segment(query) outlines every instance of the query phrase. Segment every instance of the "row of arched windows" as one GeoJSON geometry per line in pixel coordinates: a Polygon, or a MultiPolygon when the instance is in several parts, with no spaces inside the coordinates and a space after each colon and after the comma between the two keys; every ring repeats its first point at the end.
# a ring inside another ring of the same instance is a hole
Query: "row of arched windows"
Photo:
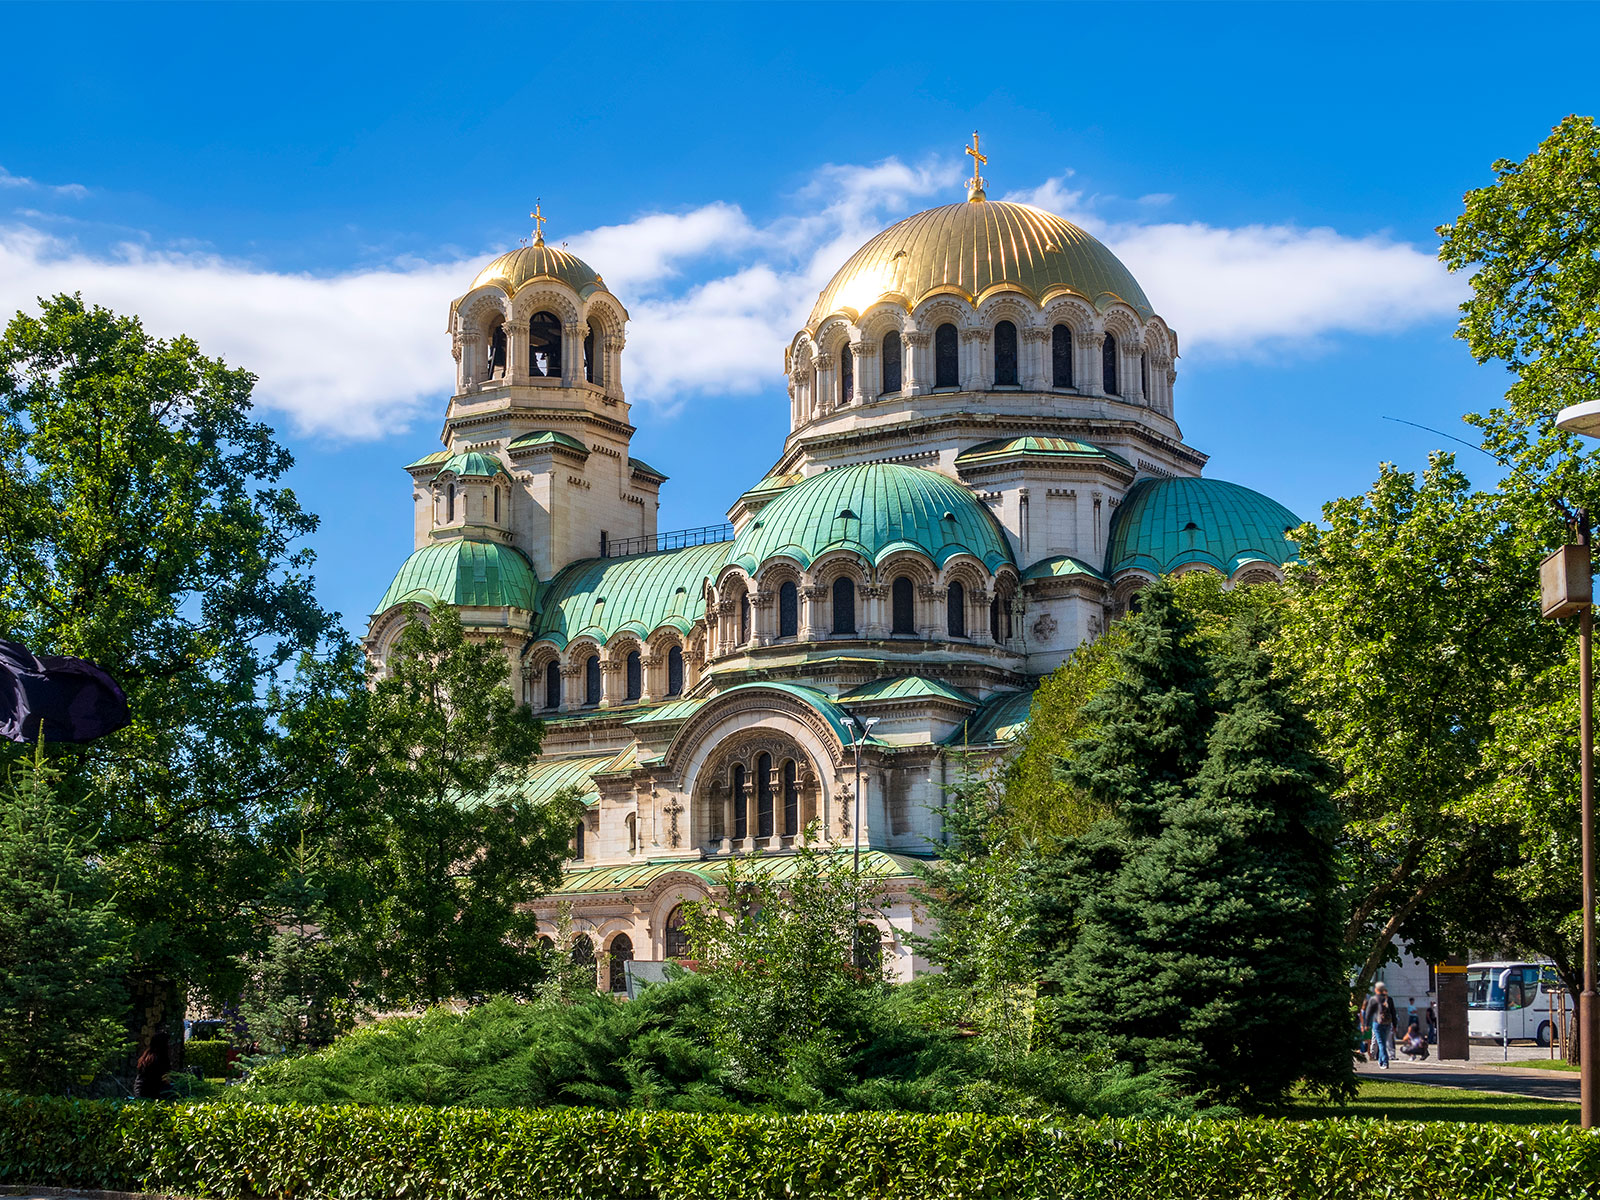
{"type": "MultiPolygon", "coordinates": [[[[541,310],[530,317],[528,324],[528,375],[537,378],[561,378],[563,371],[563,325],[559,318],[549,311],[541,310]]],[[[489,339],[487,367],[490,378],[503,377],[508,359],[506,326],[501,322],[494,327],[489,339]]],[[[596,354],[596,347],[600,342],[595,323],[592,319],[587,325],[582,346],[585,381],[592,383],[602,383],[600,361],[596,354]]]]}
{"type": "MultiPolygon", "coordinates": [[[[891,582],[891,635],[916,636],[915,601],[915,586],[911,577],[899,576],[891,582]]],[[[840,577],[832,584],[832,634],[845,636],[858,634],[856,585],[849,577],[840,577]]],[[[799,633],[798,585],[792,581],[785,581],[778,588],[778,639],[796,638],[799,633]]],[[[953,580],[946,589],[946,633],[949,638],[967,639],[966,598],[964,584],[953,580]]],[[[738,633],[739,645],[748,643],[751,636],[751,607],[749,594],[740,596],[738,633]]]]}
{"type": "MultiPolygon", "coordinates": [[[[596,706],[601,702],[603,687],[600,655],[591,653],[584,662],[584,706],[596,706]]],[[[635,701],[641,699],[643,688],[642,656],[639,650],[628,652],[624,662],[625,701],[635,701]]],[[[671,698],[682,694],[684,686],[684,658],[681,646],[673,645],[667,652],[667,674],[665,695],[671,698]]],[[[561,706],[562,698],[561,665],[559,661],[553,659],[546,664],[544,675],[544,709],[555,710],[561,706]]]]}
{"type": "MultiPolygon", "coordinates": [[[[994,326],[992,358],[993,387],[1020,387],[1019,331],[1013,322],[1003,319],[994,326]]],[[[943,323],[934,330],[934,390],[960,388],[959,332],[953,323],[943,323]]],[[[1074,331],[1066,323],[1057,323],[1051,329],[1050,388],[1075,388],[1074,331]]],[[[900,332],[892,330],[885,334],[881,343],[881,395],[894,395],[904,387],[904,349],[900,332]]],[[[1102,341],[1102,390],[1108,395],[1121,396],[1118,338],[1108,330],[1102,341]]],[[[856,397],[854,356],[847,344],[840,353],[840,404],[851,404],[856,397]]],[[[1140,365],[1143,394],[1149,395],[1148,356],[1141,354],[1140,365]]]]}
{"type": "MultiPolygon", "coordinates": [[[[794,759],[785,759],[776,769],[772,755],[764,752],[758,755],[751,771],[738,762],[731,767],[728,782],[731,801],[731,837],[738,841],[753,836],[762,839],[770,838],[780,831],[776,822],[781,814],[781,834],[795,837],[801,830],[799,769],[794,759]]],[[[710,837],[715,841],[730,836],[723,814],[714,807],[710,815],[710,837]]]]}

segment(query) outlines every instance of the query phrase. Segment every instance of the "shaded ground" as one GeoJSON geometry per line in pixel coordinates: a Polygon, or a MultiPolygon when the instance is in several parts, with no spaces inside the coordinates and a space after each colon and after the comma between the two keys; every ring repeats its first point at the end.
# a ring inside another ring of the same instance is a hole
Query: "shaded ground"
{"type": "Polygon", "coordinates": [[[1360,1075],[1358,1097],[1348,1104],[1326,1105],[1299,1098],[1282,1114],[1292,1119],[1344,1118],[1349,1117],[1406,1122],[1441,1121],[1520,1125],[1577,1124],[1578,1107],[1567,1101],[1508,1095],[1503,1092],[1400,1081],[1393,1071],[1379,1073],[1383,1078],[1360,1075]]]}
{"type": "Polygon", "coordinates": [[[1579,1079],[1577,1075],[1545,1069],[1477,1062],[1467,1063],[1432,1059],[1419,1063],[1404,1060],[1395,1063],[1386,1072],[1373,1063],[1357,1065],[1360,1077],[1400,1083],[1423,1084],[1442,1087],[1501,1093],[1550,1101],[1578,1102],[1579,1096],[1579,1079]]]}

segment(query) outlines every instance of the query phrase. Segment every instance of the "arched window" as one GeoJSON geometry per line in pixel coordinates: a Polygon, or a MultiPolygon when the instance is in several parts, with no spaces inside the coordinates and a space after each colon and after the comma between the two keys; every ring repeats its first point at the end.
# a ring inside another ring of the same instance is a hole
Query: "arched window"
{"type": "Polygon", "coordinates": [[[946,323],[937,327],[934,338],[935,364],[934,388],[955,388],[959,386],[959,358],[956,326],[946,323]]]}
{"type": "Polygon", "coordinates": [[[575,965],[584,966],[593,964],[595,960],[595,947],[588,935],[580,933],[573,936],[571,952],[571,960],[575,965]]]}
{"type": "Polygon", "coordinates": [[[539,935],[538,942],[541,951],[547,952],[553,952],[554,948],[554,940],[547,935],[539,935]]]}
{"type": "Polygon", "coordinates": [[[1018,351],[1017,330],[1014,324],[1007,320],[1001,320],[994,328],[994,386],[1018,386],[1018,351]]]}
{"type": "Polygon", "coordinates": [[[881,348],[882,370],[882,394],[891,394],[899,392],[902,388],[902,342],[898,331],[890,331],[884,337],[881,348]]]}
{"type": "Polygon", "coordinates": [[[854,375],[854,356],[848,345],[841,350],[840,405],[847,405],[853,402],[855,390],[854,375]]]}
{"type": "Polygon", "coordinates": [[[500,504],[501,498],[499,489],[495,488],[493,494],[493,519],[497,524],[500,520],[500,504]]]}
{"type": "Polygon", "coordinates": [[[782,772],[784,833],[794,837],[799,831],[799,791],[797,765],[792,759],[783,764],[782,772]]]}
{"type": "Polygon", "coordinates": [[[1150,382],[1148,362],[1148,356],[1145,352],[1140,354],[1141,392],[1148,403],[1150,396],[1150,382]]]}
{"type": "Polygon", "coordinates": [[[990,621],[990,637],[992,642],[997,643],[1001,642],[1000,633],[1000,605],[998,597],[991,600],[989,613],[990,621]]]}
{"type": "Polygon", "coordinates": [[[757,836],[761,838],[773,837],[774,807],[772,769],[772,760],[770,755],[763,753],[758,756],[756,764],[757,824],[757,836]]]}
{"type": "Polygon", "coordinates": [[[1107,395],[1116,396],[1121,395],[1118,377],[1118,348],[1115,336],[1108,331],[1104,336],[1102,353],[1103,377],[1103,390],[1107,395]]]}
{"type": "Polygon", "coordinates": [[[901,575],[894,580],[891,588],[892,606],[892,634],[915,634],[914,599],[914,588],[911,579],[901,575]]]}
{"type": "Polygon", "coordinates": [[[537,377],[559,378],[562,372],[562,324],[555,315],[547,311],[541,311],[530,317],[530,374],[537,377]]]}
{"type": "Polygon", "coordinates": [[[603,383],[601,363],[596,352],[597,346],[603,346],[602,337],[597,330],[593,319],[587,324],[583,346],[585,381],[594,384],[603,383]]]}
{"type": "Polygon", "coordinates": [[[675,645],[669,649],[667,657],[667,680],[666,695],[675,696],[682,694],[684,683],[684,663],[682,650],[679,646],[675,645]]]}
{"type": "Polygon", "coordinates": [[[640,651],[635,650],[629,652],[625,660],[626,684],[626,698],[631,701],[640,699],[642,692],[642,667],[640,651]]]}
{"type": "Polygon", "coordinates": [[[964,586],[958,581],[952,581],[947,588],[947,633],[950,638],[967,638],[965,605],[966,601],[964,586]]]}
{"type": "Polygon", "coordinates": [[[446,521],[451,522],[455,521],[456,494],[456,487],[454,483],[447,484],[446,497],[446,521]]]}
{"type": "Polygon", "coordinates": [[[743,593],[740,599],[738,640],[740,644],[746,643],[750,640],[751,624],[751,605],[748,593],[743,593]]]}
{"type": "Polygon", "coordinates": [[[503,376],[507,359],[507,346],[505,329],[503,325],[497,325],[492,333],[490,341],[490,374],[493,379],[503,376]]]}
{"type": "Polygon", "coordinates": [[[585,857],[585,846],[586,824],[581,817],[576,824],[573,841],[573,856],[575,860],[582,861],[585,857]]]}
{"type": "Polygon", "coordinates": [[[545,708],[552,710],[559,709],[561,702],[561,679],[559,661],[553,660],[545,667],[545,708]]]}
{"type": "Polygon", "coordinates": [[[748,824],[746,771],[743,765],[735,764],[732,769],[732,777],[731,781],[734,812],[734,839],[742,839],[748,836],[748,824]]]}
{"type": "Polygon", "coordinates": [[[601,667],[598,655],[591,655],[587,660],[585,666],[585,704],[591,706],[599,704],[601,699],[601,667]]]}
{"type": "Polygon", "coordinates": [[[1065,388],[1073,386],[1073,337],[1071,329],[1066,324],[1056,324],[1052,331],[1052,387],[1065,388]]]}
{"type": "Polygon", "coordinates": [[[608,959],[609,977],[609,991],[614,994],[626,992],[626,964],[633,959],[633,946],[630,937],[624,933],[619,933],[612,940],[609,947],[608,959]]]}
{"type": "Polygon", "coordinates": [[[691,948],[685,927],[685,916],[682,904],[678,904],[670,911],[664,924],[663,951],[665,959],[680,959],[688,957],[691,948]]]}
{"type": "Polygon", "coordinates": [[[851,579],[841,577],[833,583],[832,592],[833,624],[832,629],[834,634],[854,634],[856,630],[855,607],[855,591],[851,579]]]}
{"type": "Polygon", "coordinates": [[[780,585],[778,596],[779,616],[778,637],[796,637],[798,633],[798,586],[792,581],[787,581],[780,585]]]}

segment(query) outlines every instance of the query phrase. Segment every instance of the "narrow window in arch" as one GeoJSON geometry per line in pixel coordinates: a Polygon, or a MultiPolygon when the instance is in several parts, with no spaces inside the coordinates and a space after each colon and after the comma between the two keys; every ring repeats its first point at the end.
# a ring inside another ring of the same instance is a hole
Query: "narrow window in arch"
{"type": "Polygon", "coordinates": [[[748,823],[746,770],[743,765],[735,764],[732,769],[731,782],[734,816],[734,839],[742,839],[748,837],[748,823]]]}
{"type": "Polygon", "coordinates": [[[854,356],[848,345],[842,348],[840,359],[841,367],[840,400],[841,405],[847,405],[853,402],[855,392],[854,369],[854,356]]]}
{"type": "Polygon", "coordinates": [[[894,580],[891,588],[892,608],[892,634],[915,634],[914,601],[914,588],[911,579],[901,575],[894,580]]]}
{"type": "Polygon", "coordinates": [[[558,661],[553,660],[545,667],[545,708],[552,710],[559,709],[561,702],[561,681],[560,666],[558,661]]]}
{"type": "Polygon", "coordinates": [[[580,818],[576,824],[573,841],[573,856],[575,860],[582,861],[585,857],[585,839],[586,829],[584,820],[580,818]]]}
{"type": "Polygon", "coordinates": [[[455,519],[456,503],[456,488],[454,483],[450,483],[447,487],[446,496],[446,518],[447,522],[453,522],[455,519]]]}
{"type": "Polygon", "coordinates": [[[795,637],[798,633],[798,586],[792,581],[786,581],[780,586],[778,595],[779,611],[779,637],[795,637]]]}
{"type": "Polygon", "coordinates": [[[954,581],[949,584],[947,591],[947,633],[950,638],[967,638],[965,608],[966,600],[964,586],[958,581],[954,581]]]}
{"type": "Polygon", "coordinates": [[[1147,353],[1141,353],[1140,360],[1141,391],[1146,401],[1150,400],[1150,380],[1147,353]]]}
{"type": "Polygon", "coordinates": [[[786,835],[793,836],[799,833],[799,794],[797,766],[793,760],[788,760],[783,764],[782,773],[783,801],[783,830],[786,835]]]}
{"type": "Polygon", "coordinates": [[[774,800],[773,791],[772,760],[770,755],[763,753],[756,759],[757,834],[758,838],[771,838],[774,832],[774,800]]]}
{"type": "Polygon", "coordinates": [[[1052,331],[1052,387],[1065,388],[1074,386],[1073,379],[1073,337],[1071,328],[1064,324],[1056,324],[1052,331]]]}
{"type": "Polygon", "coordinates": [[[884,336],[881,350],[882,372],[882,394],[897,393],[902,390],[902,343],[900,335],[897,331],[891,331],[884,336]]]}
{"type": "Polygon", "coordinates": [[[1000,617],[1000,627],[1003,640],[1009,643],[1014,637],[1013,619],[1014,611],[1012,598],[1008,596],[1001,600],[1000,617]]]}
{"type": "Polygon", "coordinates": [[[751,624],[751,605],[748,592],[741,595],[739,615],[739,631],[738,640],[740,644],[746,643],[750,640],[751,624]]]}
{"type": "Polygon", "coordinates": [[[507,358],[507,346],[505,329],[503,325],[496,325],[490,340],[490,373],[492,378],[498,378],[504,374],[507,358]]]}
{"type": "Polygon", "coordinates": [[[583,344],[584,372],[586,381],[592,384],[602,383],[600,364],[596,353],[597,346],[604,345],[592,320],[586,326],[583,344]]]}
{"type": "Polygon", "coordinates": [[[1103,379],[1103,390],[1108,395],[1119,396],[1121,392],[1118,375],[1118,350],[1117,341],[1114,334],[1107,332],[1104,336],[1102,351],[1103,379]]]}
{"type": "Polygon", "coordinates": [[[620,933],[615,936],[610,944],[608,957],[609,989],[611,993],[618,994],[626,991],[626,964],[633,960],[634,954],[631,938],[626,933],[620,933]]]}
{"type": "Polygon", "coordinates": [[[991,600],[989,611],[991,641],[997,643],[1001,642],[1000,633],[1000,607],[998,598],[991,600]]]}
{"type": "Polygon", "coordinates": [[[663,949],[664,957],[671,959],[687,958],[690,952],[690,943],[685,927],[685,916],[682,904],[678,904],[670,911],[664,924],[663,949]]]}
{"type": "Polygon", "coordinates": [[[994,327],[994,386],[1015,386],[1019,383],[1018,368],[1018,350],[1017,329],[1012,322],[1003,319],[994,327]]]}
{"type": "Polygon", "coordinates": [[[860,971],[875,976],[881,976],[883,969],[883,936],[881,931],[875,924],[868,922],[860,922],[856,929],[854,952],[855,967],[860,971]]]}
{"type": "Polygon", "coordinates": [[[571,960],[575,965],[586,966],[593,964],[595,960],[595,952],[594,945],[588,935],[580,933],[573,936],[571,954],[571,960]]]}
{"type": "Polygon", "coordinates": [[[547,311],[541,311],[530,317],[530,374],[534,376],[556,378],[562,374],[562,324],[555,315],[547,311]]]}
{"type": "Polygon", "coordinates": [[[959,386],[959,360],[957,330],[953,324],[945,323],[936,328],[934,338],[935,364],[934,388],[955,388],[959,386]]]}
{"type": "Polygon", "coordinates": [[[500,520],[500,513],[501,495],[499,489],[495,488],[493,495],[493,519],[497,524],[500,520]]]}
{"type": "Polygon", "coordinates": [[[585,665],[585,704],[590,706],[599,705],[601,698],[602,687],[600,659],[598,655],[590,655],[585,665]]]}
{"type": "Polygon", "coordinates": [[[642,692],[642,663],[640,651],[635,650],[629,652],[625,661],[626,683],[626,699],[631,701],[640,699],[642,692]]]}
{"type": "Polygon", "coordinates": [[[675,645],[669,649],[667,659],[667,682],[666,693],[670,696],[676,696],[682,694],[684,683],[684,662],[682,649],[675,645]]]}
{"type": "Polygon", "coordinates": [[[841,577],[835,581],[832,587],[833,634],[854,634],[856,630],[855,605],[855,590],[851,579],[841,577]]]}

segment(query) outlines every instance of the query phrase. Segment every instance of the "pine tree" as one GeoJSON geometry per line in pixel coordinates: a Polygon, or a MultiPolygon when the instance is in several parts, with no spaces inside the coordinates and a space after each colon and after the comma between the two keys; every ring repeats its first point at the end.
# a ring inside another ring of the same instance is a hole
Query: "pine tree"
{"type": "Polygon", "coordinates": [[[1297,1078],[1334,1092],[1349,1087],[1348,1021],[1340,982],[1332,839],[1338,821],[1327,794],[1329,770],[1315,752],[1315,732],[1272,672],[1260,617],[1245,617],[1209,662],[1166,584],[1148,589],[1122,682],[1101,695],[1098,731],[1070,766],[1080,782],[1117,814],[1073,843],[1053,867],[1060,895],[1052,910],[1059,950],[1051,972],[1061,985],[1058,1024],[1069,1040],[1108,1044],[1138,1069],[1164,1068],[1208,1102],[1260,1107],[1280,1101],[1297,1078]]]}
{"type": "Polygon", "coordinates": [[[85,863],[81,847],[72,836],[70,816],[58,801],[51,772],[39,759],[23,759],[14,767],[6,791],[0,795],[0,1091],[59,1092],[90,1083],[121,1047],[124,1035],[120,1019],[124,1002],[115,918],[94,870],[85,863]]]}

